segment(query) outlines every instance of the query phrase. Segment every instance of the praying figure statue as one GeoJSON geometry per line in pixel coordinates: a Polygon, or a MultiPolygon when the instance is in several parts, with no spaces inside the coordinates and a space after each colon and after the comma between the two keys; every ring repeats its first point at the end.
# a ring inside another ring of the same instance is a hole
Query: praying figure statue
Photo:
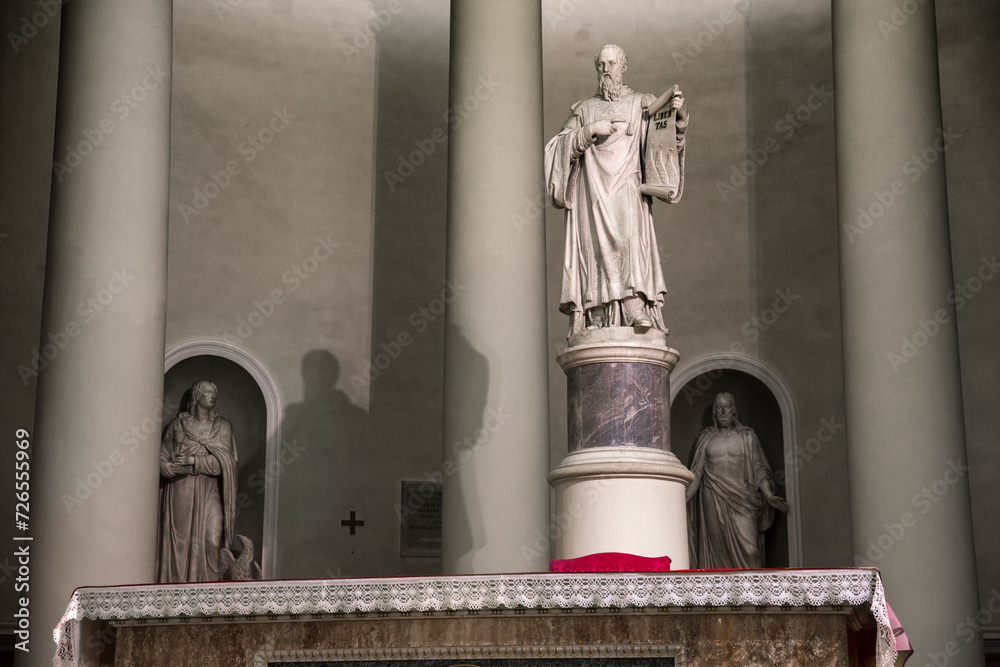
{"type": "Polygon", "coordinates": [[[186,410],[168,424],[161,444],[160,459],[161,482],[158,545],[157,580],[161,583],[217,581],[223,578],[228,563],[223,552],[233,540],[236,511],[237,453],[231,422],[215,413],[214,407],[218,394],[217,385],[207,380],[198,380],[191,389],[191,398],[186,410]]]}
{"type": "Polygon", "coordinates": [[[685,132],[689,121],[682,92],[675,85],[660,97],[636,92],[622,82],[628,58],[618,45],[605,45],[594,58],[599,82],[596,94],[573,105],[569,119],[545,148],[545,169],[547,197],[554,206],[566,210],[566,237],[560,311],[570,316],[570,333],[610,326],[633,327],[638,334],[654,328],[665,332],[661,311],[666,291],[651,214],[652,195],[672,204],[680,200],[683,190],[685,132]]]}
{"type": "Polygon", "coordinates": [[[714,426],[704,429],[696,443],[691,469],[694,479],[687,489],[689,525],[690,567],[705,569],[744,569],[763,568],[765,564],[764,533],[773,523],[776,511],[788,512],[786,501],[775,494],[772,472],[762,448],[753,430],[739,423],[735,400],[730,393],[720,393],[715,398],[713,408],[714,426]]]}

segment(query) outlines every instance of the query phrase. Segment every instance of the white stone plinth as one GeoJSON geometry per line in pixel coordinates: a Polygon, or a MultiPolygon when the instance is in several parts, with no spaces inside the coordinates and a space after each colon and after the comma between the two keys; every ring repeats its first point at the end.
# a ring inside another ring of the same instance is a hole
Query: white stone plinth
{"type": "Polygon", "coordinates": [[[601,552],[619,552],[648,557],[669,556],[672,570],[685,569],[689,567],[685,490],[693,479],[692,473],[670,452],[648,447],[595,447],[570,453],[548,478],[556,492],[556,516],[553,528],[553,556],[558,559],[570,559],[601,552]]]}

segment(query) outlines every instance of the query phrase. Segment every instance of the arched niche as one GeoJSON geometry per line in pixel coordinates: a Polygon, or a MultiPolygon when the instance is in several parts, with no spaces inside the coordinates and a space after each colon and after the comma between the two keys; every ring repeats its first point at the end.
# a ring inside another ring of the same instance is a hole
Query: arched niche
{"type": "Polygon", "coordinates": [[[689,465],[695,441],[701,430],[711,424],[711,405],[716,393],[727,392],[734,394],[742,423],[755,429],[776,475],[778,491],[789,502],[789,511],[783,521],[779,519],[765,537],[768,566],[802,567],[801,511],[796,450],[796,424],[794,406],[789,391],[775,373],[756,360],[733,355],[717,355],[681,365],[671,376],[671,441],[673,451],[685,465],[689,465]],[[787,542],[787,562],[773,553],[775,547],[783,554],[787,542]]]}
{"type": "Polygon", "coordinates": [[[170,349],[165,358],[165,400],[177,402],[197,379],[209,379],[218,384],[220,392],[217,408],[221,414],[233,423],[240,458],[237,503],[236,532],[252,538],[265,579],[275,578],[276,526],[279,478],[275,471],[280,470],[280,444],[281,404],[275,384],[261,364],[243,350],[219,341],[192,341],[170,349]],[[246,435],[241,443],[240,432],[246,435]]]}

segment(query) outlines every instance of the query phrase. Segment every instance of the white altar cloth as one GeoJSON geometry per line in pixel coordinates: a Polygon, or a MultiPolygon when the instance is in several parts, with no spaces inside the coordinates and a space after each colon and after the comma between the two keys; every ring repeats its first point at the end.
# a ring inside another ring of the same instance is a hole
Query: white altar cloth
{"type": "Polygon", "coordinates": [[[231,582],[84,587],[75,590],[65,613],[54,633],[57,649],[54,661],[56,667],[74,667],[78,664],[81,620],[126,620],[326,614],[372,612],[433,612],[440,611],[566,609],[581,608],[779,606],[795,608],[839,605],[868,607],[877,624],[877,667],[892,667],[897,656],[880,575],[874,568],[845,569],[804,569],[614,573],[552,573],[231,582]]]}

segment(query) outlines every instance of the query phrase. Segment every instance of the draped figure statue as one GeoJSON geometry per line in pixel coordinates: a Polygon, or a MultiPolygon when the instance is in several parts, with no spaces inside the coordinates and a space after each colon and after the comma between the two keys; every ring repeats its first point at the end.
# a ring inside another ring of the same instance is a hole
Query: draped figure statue
{"type": "Polygon", "coordinates": [[[772,473],[764,452],[753,430],[739,423],[735,400],[730,393],[721,393],[716,396],[713,407],[714,426],[705,429],[698,438],[691,466],[694,480],[687,489],[689,524],[690,567],[705,569],[734,569],[763,568],[765,563],[764,533],[773,523],[776,510],[788,512],[788,504],[775,494],[772,473]]]}
{"type": "Polygon", "coordinates": [[[672,204],[680,200],[683,191],[684,137],[689,118],[682,93],[675,86],[659,98],[636,92],[622,82],[628,61],[623,50],[615,45],[606,45],[595,56],[599,87],[594,96],[576,103],[562,129],[545,147],[546,197],[556,207],[566,210],[566,237],[560,311],[570,316],[570,334],[606,326],[629,326],[641,334],[652,327],[665,332],[661,311],[666,291],[651,214],[652,194],[672,204]],[[669,188],[646,183],[648,179],[673,179],[669,188]],[[665,142],[655,133],[669,128],[671,140],[665,142]],[[649,135],[658,137],[649,154],[645,154],[649,135]],[[650,133],[650,109],[656,119],[650,133]]]}
{"type": "Polygon", "coordinates": [[[161,444],[160,459],[161,480],[157,570],[157,581],[161,583],[211,581],[223,579],[225,563],[220,562],[220,552],[232,542],[236,512],[237,454],[231,422],[215,413],[214,407],[218,393],[216,385],[208,380],[200,380],[192,386],[190,402],[186,410],[168,424],[161,444]]]}

